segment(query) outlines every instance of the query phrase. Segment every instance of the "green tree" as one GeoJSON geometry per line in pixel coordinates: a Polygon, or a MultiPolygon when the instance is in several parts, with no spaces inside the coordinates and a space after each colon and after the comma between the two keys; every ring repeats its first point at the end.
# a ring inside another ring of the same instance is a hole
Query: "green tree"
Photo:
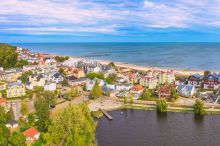
{"type": "Polygon", "coordinates": [[[194,106],[194,110],[195,114],[200,115],[206,114],[205,113],[205,111],[203,102],[201,100],[197,99],[195,102],[194,106]]]}
{"type": "Polygon", "coordinates": [[[129,97],[130,100],[130,104],[133,104],[134,103],[133,96],[131,94],[129,97]]]}
{"type": "Polygon", "coordinates": [[[7,113],[7,121],[10,121],[15,120],[14,113],[14,112],[12,108],[12,105],[7,113]]]}
{"type": "Polygon", "coordinates": [[[17,61],[15,65],[15,67],[22,67],[29,64],[27,60],[19,60],[21,61],[17,61]]]}
{"type": "Polygon", "coordinates": [[[27,101],[22,101],[21,104],[20,111],[23,116],[26,116],[28,113],[28,105],[27,101]]]}
{"type": "Polygon", "coordinates": [[[211,74],[211,72],[207,70],[205,72],[204,70],[204,75],[205,77],[211,74]]]}
{"type": "Polygon", "coordinates": [[[105,78],[103,73],[99,73],[91,72],[92,73],[88,73],[87,76],[89,79],[99,78],[100,79],[104,80],[105,78]]]}
{"type": "Polygon", "coordinates": [[[111,74],[106,78],[106,82],[109,84],[113,84],[115,81],[117,77],[116,74],[111,74]]]}
{"type": "Polygon", "coordinates": [[[150,91],[150,90],[145,88],[143,92],[140,97],[141,100],[150,100],[151,99],[151,95],[152,95],[150,91]]]}
{"type": "Polygon", "coordinates": [[[49,126],[48,131],[44,136],[44,137],[46,141],[46,145],[51,146],[57,145],[68,146],[95,146],[95,125],[92,117],[90,112],[88,108],[85,104],[79,104],[81,105],[76,105],[72,106],[70,105],[62,111],[55,117],[54,117],[51,125],[49,126]]]}
{"type": "Polygon", "coordinates": [[[124,97],[124,102],[123,100],[124,104],[127,104],[127,97],[124,97]]]}
{"type": "Polygon", "coordinates": [[[92,89],[90,93],[90,98],[95,99],[101,96],[102,94],[102,89],[100,87],[98,82],[96,80],[95,84],[92,89]]]}
{"type": "Polygon", "coordinates": [[[49,101],[49,105],[52,106],[54,106],[56,104],[57,100],[57,96],[55,92],[49,91],[44,91],[46,92],[42,92],[44,93],[42,94],[44,98],[48,100],[49,101]]]}
{"type": "Polygon", "coordinates": [[[2,145],[2,146],[6,145],[4,146],[8,145],[8,140],[9,134],[10,134],[8,129],[6,128],[5,123],[6,125],[7,116],[5,110],[6,109],[2,106],[0,106],[0,146],[2,145]]]}
{"type": "Polygon", "coordinates": [[[76,86],[72,86],[71,88],[71,92],[70,95],[74,98],[78,96],[79,96],[79,92],[77,87],[76,86]]]}
{"type": "Polygon", "coordinates": [[[35,107],[36,115],[38,119],[36,123],[38,130],[40,130],[42,132],[46,132],[48,127],[50,123],[49,110],[50,103],[48,99],[43,97],[42,95],[41,97],[39,97],[35,100],[34,107],[35,107]]]}
{"type": "Polygon", "coordinates": [[[0,106],[0,124],[5,124],[7,119],[7,114],[6,116],[5,108],[2,106],[0,106]]]}
{"type": "Polygon", "coordinates": [[[22,65],[26,65],[29,63],[25,60],[18,60],[18,53],[16,52],[16,48],[17,47],[6,44],[0,43],[0,66],[4,68],[20,67],[24,66],[22,65]]]}
{"type": "Polygon", "coordinates": [[[24,135],[20,133],[14,133],[9,139],[9,143],[13,146],[26,146],[25,139],[26,139],[24,135]]]}
{"type": "Polygon", "coordinates": [[[176,101],[179,97],[175,88],[171,88],[171,92],[170,96],[172,101],[176,101]]]}
{"type": "Polygon", "coordinates": [[[22,83],[25,83],[29,81],[29,76],[34,74],[33,73],[32,71],[28,71],[24,73],[22,73],[22,76],[18,78],[18,79],[22,81],[22,83]]]}
{"type": "Polygon", "coordinates": [[[5,123],[0,123],[0,146],[7,146],[8,144],[8,139],[10,135],[10,133],[8,129],[5,125],[5,123]]]}
{"type": "Polygon", "coordinates": [[[61,83],[62,86],[68,86],[68,81],[65,77],[64,79],[61,83]]]}
{"type": "Polygon", "coordinates": [[[111,62],[107,65],[110,67],[116,68],[114,67],[116,67],[114,62],[111,62]]]}
{"type": "Polygon", "coordinates": [[[165,99],[158,99],[157,102],[157,111],[160,112],[166,112],[167,110],[168,105],[167,104],[165,99]]]}
{"type": "Polygon", "coordinates": [[[55,59],[57,62],[63,62],[69,59],[69,57],[56,56],[55,59]]]}
{"type": "Polygon", "coordinates": [[[66,73],[64,69],[62,68],[60,68],[58,72],[63,75],[66,75],[66,73]]]}

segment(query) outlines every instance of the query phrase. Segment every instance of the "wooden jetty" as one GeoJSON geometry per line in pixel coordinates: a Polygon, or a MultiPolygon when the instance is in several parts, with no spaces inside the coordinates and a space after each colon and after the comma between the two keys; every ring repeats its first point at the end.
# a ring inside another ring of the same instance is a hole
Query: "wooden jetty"
{"type": "Polygon", "coordinates": [[[111,115],[107,113],[104,109],[100,109],[105,116],[110,120],[112,120],[113,119],[111,115]]]}

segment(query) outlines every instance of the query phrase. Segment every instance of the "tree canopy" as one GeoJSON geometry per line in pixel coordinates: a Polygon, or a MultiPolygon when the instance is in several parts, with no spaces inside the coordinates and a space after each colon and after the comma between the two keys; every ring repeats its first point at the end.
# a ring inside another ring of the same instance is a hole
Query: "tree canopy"
{"type": "Polygon", "coordinates": [[[20,111],[23,116],[26,116],[28,113],[28,105],[27,101],[22,101],[21,104],[20,111]]]}
{"type": "Polygon", "coordinates": [[[100,79],[104,80],[105,78],[103,73],[99,73],[91,72],[92,73],[88,73],[87,76],[89,79],[99,78],[100,79]]]}
{"type": "Polygon", "coordinates": [[[50,123],[49,110],[49,104],[50,104],[48,99],[41,96],[42,97],[38,97],[35,101],[34,105],[36,113],[36,115],[38,119],[36,123],[37,125],[38,131],[39,129],[42,133],[43,132],[47,131],[47,129],[50,123]]]}
{"type": "Polygon", "coordinates": [[[95,84],[92,89],[90,93],[90,98],[95,99],[101,96],[102,95],[102,91],[101,87],[100,87],[98,82],[96,80],[95,84]]]}
{"type": "Polygon", "coordinates": [[[24,60],[20,60],[19,62],[18,57],[18,53],[16,52],[16,48],[17,47],[6,44],[0,43],[0,67],[6,68],[17,67],[22,67],[23,65],[27,65],[28,63],[28,62],[24,60]]]}
{"type": "Polygon", "coordinates": [[[165,99],[158,99],[157,102],[157,111],[160,112],[166,112],[168,106],[165,99]]]}
{"type": "Polygon", "coordinates": [[[57,56],[56,55],[55,60],[58,62],[63,62],[69,59],[68,55],[67,57],[57,56]]]}
{"type": "Polygon", "coordinates": [[[44,137],[46,141],[46,145],[51,146],[55,145],[70,146],[95,146],[95,125],[92,117],[90,112],[88,108],[85,104],[82,104],[78,105],[70,105],[58,114],[57,116],[53,118],[52,123],[49,127],[47,132],[44,137]]]}
{"type": "Polygon", "coordinates": [[[201,100],[197,99],[194,105],[194,110],[195,114],[200,115],[206,114],[205,113],[205,111],[203,102],[201,100]]]}
{"type": "Polygon", "coordinates": [[[106,78],[106,82],[109,84],[113,84],[115,81],[117,77],[116,74],[111,74],[106,78]]]}
{"type": "Polygon", "coordinates": [[[31,75],[33,75],[33,72],[32,71],[29,71],[22,73],[22,76],[18,78],[18,79],[22,81],[22,83],[24,83],[28,82],[30,74],[31,75]]]}
{"type": "Polygon", "coordinates": [[[170,97],[172,101],[176,101],[179,97],[175,88],[171,88],[170,92],[171,91],[170,97]]]}
{"type": "Polygon", "coordinates": [[[150,90],[149,89],[145,89],[141,95],[140,98],[142,100],[151,100],[151,95],[152,95],[150,90]]]}
{"type": "Polygon", "coordinates": [[[11,137],[10,135],[9,142],[12,146],[26,146],[25,140],[26,140],[24,135],[20,133],[14,133],[11,137]]]}

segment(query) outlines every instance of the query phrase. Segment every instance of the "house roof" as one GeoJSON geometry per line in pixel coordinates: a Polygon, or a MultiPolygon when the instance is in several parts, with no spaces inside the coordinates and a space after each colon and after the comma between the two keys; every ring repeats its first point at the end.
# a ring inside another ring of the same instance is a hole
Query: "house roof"
{"type": "Polygon", "coordinates": [[[139,91],[144,90],[144,87],[140,85],[136,85],[132,87],[131,90],[135,91],[139,91]]]}
{"type": "Polygon", "coordinates": [[[9,88],[10,88],[14,86],[22,86],[22,83],[20,82],[11,82],[13,83],[10,83],[6,86],[9,88]]]}
{"type": "Polygon", "coordinates": [[[220,78],[220,76],[216,74],[209,74],[211,75],[207,75],[205,78],[205,80],[214,80],[218,81],[220,78]]]}
{"type": "Polygon", "coordinates": [[[165,93],[169,94],[171,89],[171,86],[163,86],[159,88],[159,92],[161,93],[165,93]]]}
{"type": "Polygon", "coordinates": [[[23,132],[23,134],[27,137],[34,138],[35,135],[39,134],[39,131],[32,127],[33,128],[30,128],[23,132]]]}
{"type": "Polygon", "coordinates": [[[7,121],[6,124],[15,125],[13,124],[17,124],[19,123],[15,120],[10,120],[12,121],[7,121]]]}
{"type": "Polygon", "coordinates": [[[6,104],[7,101],[5,100],[7,99],[1,98],[0,99],[0,105],[5,104],[6,104]]]}
{"type": "Polygon", "coordinates": [[[193,91],[191,90],[195,87],[192,85],[178,85],[177,88],[178,91],[180,91],[184,89],[186,89],[188,91],[193,91]]]}

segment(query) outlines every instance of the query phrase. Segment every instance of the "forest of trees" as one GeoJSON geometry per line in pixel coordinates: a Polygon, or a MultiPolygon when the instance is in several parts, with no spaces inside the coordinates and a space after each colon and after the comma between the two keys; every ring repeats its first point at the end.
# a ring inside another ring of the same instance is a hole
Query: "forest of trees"
{"type": "Polygon", "coordinates": [[[16,51],[16,47],[14,46],[9,45],[1,43],[0,44],[0,67],[6,68],[17,67],[23,67],[21,66],[26,65],[29,63],[25,60],[20,60],[19,62],[18,57],[18,53],[16,51]]]}

